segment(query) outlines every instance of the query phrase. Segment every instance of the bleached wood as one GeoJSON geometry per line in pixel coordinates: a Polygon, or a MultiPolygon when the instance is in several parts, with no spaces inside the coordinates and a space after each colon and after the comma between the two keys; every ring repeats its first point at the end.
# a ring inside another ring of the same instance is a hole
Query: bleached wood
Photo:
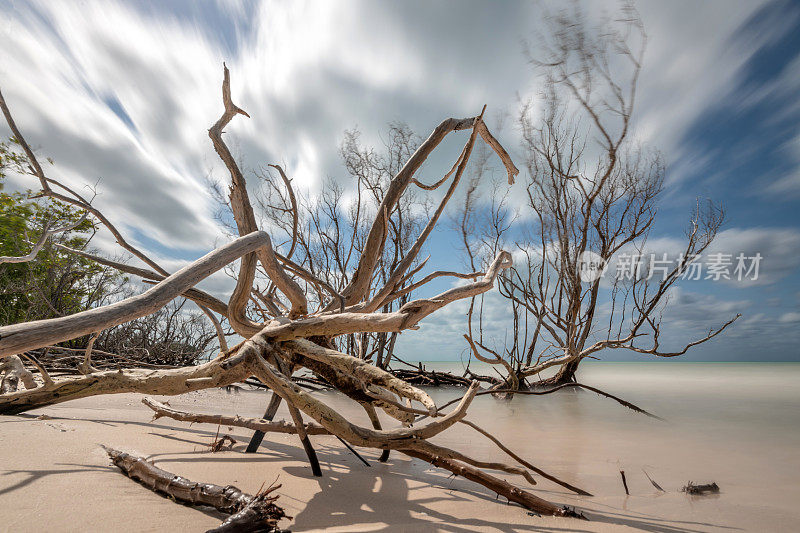
{"type": "Polygon", "coordinates": [[[4,394],[13,392],[17,390],[19,381],[28,389],[34,389],[38,387],[33,375],[30,371],[25,368],[21,359],[17,356],[12,356],[6,358],[0,359],[0,375],[3,379],[0,383],[0,394],[4,394]]]}
{"type": "Polygon", "coordinates": [[[361,250],[360,260],[342,294],[290,258],[298,242],[298,204],[283,169],[275,166],[288,190],[292,220],[292,246],[286,257],[276,253],[267,234],[258,230],[245,179],[221,135],[237,114],[249,116],[232,102],[229,70],[224,66],[222,88],[223,114],[209,130],[209,137],[231,176],[229,201],[241,237],[172,274],[125,241],[122,235],[98,209],[70,188],[45,176],[32,151],[19,134],[0,93],[4,115],[21,143],[31,165],[31,174],[39,179],[43,195],[68,202],[90,213],[109,229],[122,247],[144,262],[152,270],[121,264],[80,251],[70,251],[156,283],[142,294],[99,308],[61,318],[0,327],[0,356],[11,362],[16,354],[102,330],[154,312],[181,294],[195,301],[214,323],[223,348],[226,344],[223,330],[211,311],[224,315],[244,341],[203,365],[173,369],[137,369],[99,372],[49,381],[30,390],[0,395],[0,414],[10,414],[92,395],[134,392],[157,395],[173,395],[240,382],[254,377],[286,402],[294,423],[185,413],[149,399],[144,401],[156,414],[190,422],[218,423],[265,431],[298,434],[313,461],[308,435],[331,433],[351,445],[388,450],[395,449],[467,477],[542,514],[570,515],[561,509],[477,469],[496,469],[535,482],[529,471],[518,466],[475,459],[427,441],[463,420],[479,386],[474,381],[453,411],[441,413],[427,393],[365,361],[334,350],[334,338],[341,335],[404,331],[417,328],[421,320],[452,302],[482,294],[493,287],[501,271],[511,266],[511,254],[501,250],[484,274],[437,272],[403,289],[425,262],[414,268],[413,263],[444,210],[466,168],[475,140],[480,136],[502,160],[512,182],[517,170],[507,153],[487,129],[481,116],[446,120],[424,141],[390,182],[364,241],[350,243],[350,250],[361,250]],[[470,136],[453,168],[437,186],[456,174],[447,193],[407,254],[398,260],[381,288],[374,287],[376,266],[383,254],[392,215],[418,169],[448,133],[471,128],[470,136]],[[308,368],[366,409],[373,428],[362,427],[290,380],[293,372],[300,367],[308,368]],[[393,312],[376,312],[391,302],[441,275],[480,279],[429,298],[412,300],[393,312]],[[235,288],[227,304],[195,288],[198,282],[238,259],[240,264],[235,288]],[[318,291],[322,307],[323,289],[332,297],[322,309],[309,316],[307,296],[293,276],[304,280],[318,291]],[[407,425],[382,430],[374,408],[378,407],[407,425]],[[253,285],[258,262],[273,283],[263,294],[253,285]],[[398,399],[421,402],[425,411],[404,406],[398,399]],[[415,413],[426,413],[431,419],[411,426],[415,413]],[[290,308],[274,296],[274,288],[287,297],[290,308]],[[255,322],[254,304],[266,323],[255,322]]]}
{"type": "Polygon", "coordinates": [[[399,396],[420,402],[427,408],[430,415],[435,416],[437,411],[435,403],[429,395],[423,391],[383,370],[361,359],[333,350],[322,347],[305,339],[298,339],[286,344],[286,346],[318,361],[326,363],[365,382],[381,386],[399,396]]]}
{"type": "Polygon", "coordinates": [[[275,341],[283,341],[314,336],[333,336],[366,331],[373,332],[397,332],[413,328],[424,318],[439,309],[457,300],[467,298],[486,292],[492,288],[495,280],[501,271],[510,267],[512,263],[510,253],[502,251],[495,259],[481,280],[451,289],[429,299],[414,300],[403,305],[398,311],[382,313],[366,313],[346,312],[335,314],[325,314],[268,326],[264,331],[265,335],[275,341]]]}
{"type": "MultiPolygon", "coordinates": [[[[74,249],[60,244],[55,244],[56,248],[84,257],[98,263],[115,269],[125,273],[141,277],[144,280],[149,280],[157,282],[162,281],[166,276],[151,270],[115,261],[81,250],[74,249]]],[[[215,297],[201,290],[194,288],[189,288],[181,294],[196,303],[202,307],[206,307],[211,310],[224,316],[227,316],[228,310],[227,304],[215,297]]]]}
{"type": "Polygon", "coordinates": [[[133,320],[140,317],[153,313],[184,292],[234,260],[268,243],[268,234],[261,232],[256,232],[239,238],[199,259],[166,278],[152,288],[139,295],[133,296],[112,304],[67,316],[0,327],[0,357],[6,356],[75,338],[133,320]]]}
{"type": "MultiPolygon", "coordinates": [[[[231,174],[230,203],[240,236],[258,230],[254,212],[248,196],[245,178],[222,138],[223,130],[238,113],[249,118],[248,114],[233,103],[231,94],[229,69],[224,65],[222,92],[224,111],[221,117],[209,130],[209,135],[216,151],[231,174]]],[[[287,275],[275,257],[270,246],[255,251],[255,256],[243,257],[240,266],[240,274],[237,280],[237,291],[232,299],[236,305],[231,315],[236,322],[242,321],[242,329],[249,329],[248,321],[244,319],[242,312],[243,303],[249,295],[255,273],[255,257],[257,257],[270,278],[292,303],[292,308],[289,316],[293,318],[307,313],[307,303],[304,293],[298,284],[287,275]]]]}

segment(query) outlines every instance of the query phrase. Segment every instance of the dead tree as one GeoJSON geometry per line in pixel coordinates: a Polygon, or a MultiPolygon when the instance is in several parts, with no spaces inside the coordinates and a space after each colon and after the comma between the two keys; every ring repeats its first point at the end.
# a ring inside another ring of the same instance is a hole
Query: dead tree
{"type": "MultiPolygon", "coordinates": [[[[362,145],[358,129],[347,131],[340,148],[341,159],[356,189],[352,199],[346,198],[344,189],[333,179],[324,180],[320,191],[314,195],[295,190],[281,165],[270,165],[254,173],[262,185],[254,197],[262,227],[272,228],[271,237],[289,247],[287,256],[337,293],[345,289],[366,243],[371,221],[377,213],[385,193],[393,178],[413,154],[421,141],[405,124],[395,122],[389,125],[383,150],[362,145]]],[[[410,248],[425,224],[425,211],[430,208],[430,200],[413,188],[409,188],[389,212],[385,244],[373,271],[378,283],[373,285],[372,292],[383,285],[410,248]]],[[[375,363],[380,369],[389,367],[398,333],[364,332],[340,337],[333,340],[338,350],[375,363]]],[[[301,283],[312,305],[325,301],[323,287],[301,279],[301,283]]],[[[385,312],[394,311],[411,299],[412,287],[380,308],[385,312]]],[[[414,274],[419,271],[418,259],[397,290],[402,290],[414,284],[414,274]]],[[[275,288],[263,273],[258,272],[256,286],[266,286],[265,293],[272,294],[275,288]]],[[[222,188],[215,184],[213,190],[223,209],[227,207],[222,188]]],[[[270,305],[264,305],[264,311],[270,313],[270,305]]]]}
{"type": "Polygon", "coordinates": [[[271,237],[258,227],[242,173],[221,135],[237,115],[249,116],[232,101],[229,71],[225,67],[222,88],[224,113],[208,132],[215,149],[230,174],[229,200],[239,237],[172,274],[130,244],[102,213],[68,186],[46,176],[16,124],[0,93],[0,106],[15,138],[19,141],[43,194],[81,208],[113,234],[120,246],[143,262],[147,268],[118,265],[119,269],[156,282],[142,294],[73,315],[0,327],[0,357],[6,358],[100,331],[156,312],[177,297],[185,297],[225,317],[234,330],[246,340],[204,364],[173,369],[121,369],[102,372],[89,368],[86,375],[65,377],[28,389],[0,395],[0,414],[13,414],[78,398],[129,392],[170,395],[224,386],[255,377],[286,403],[293,418],[289,425],[309,451],[307,418],[353,446],[399,451],[468,478],[542,515],[577,516],[574,511],[550,503],[485,472],[485,468],[516,474],[533,482],[528,468],[478,460],[432,443],[428,440],[462,420],[478,390],[474,382],[454,410],[442,414],[428,394],[368,362],[335,349],[335,338],[366,333],[397,333],[418,328],[423,318],[452,303],[491,290],[500,273],[512,266],[510,253],[501,250],[475,281],[443,292],[433,298],[412,300],[392,311],[381,310],[406,293],[402,289],[423,244],[434,228],[460,180],[479,136],[503,160],[511,183],[518,172],[511,159],[488,130],[481,116],[443,120],[412,154],[388,184],[364,240],[355,269],[346,286],[340,292],[273,247],[271,237]],[[448,134],[465,130],[469,137],[454,167],[437,186],[452,178],[448,191],[407,251],[377,288],[375,268],[383,254],[390,223],[389,216],[415,181],[415,172],[448,134]],[[361,427],[290,380],[292,373],[302,368],[309,369],[366,409],[375,427],[361,427]],[[239,259],[235,288],[226,303],[195,288],[200,281],[239,259]],[[381,429],[374,410],[379,409],[401,422],[409,424],[420,411],[430,419],[413,427],[381,429]],[[256,270],[261,269],[276,289],[253,296],[256,270]],[[320,288],[318,305],[313,309],[300,281],[320,288]],[[254,300],[276,312],[270,319],[253,311],[254,300]],[[407,402],[415,402],[422,407],[409,407],[407,402]]]}
{"type": "Polygon", "coordinates": [[[586,26],[581,12],[565,12],[551,18],[551,36],[543,41],[544,58],[529,59],[544,75],[544,90],[537,107],[530,103],[523,106],[519,118],[528,175],[526,189],[524,236],[519,237],[506,192],[496,188],[477,239],[466,239],[478,213],[474,186],[468,190],[463,216],[464,243],[471,261],[476,257],[486,262],[497,250],[513,245],[521,259],[499,277],[498,286],[511,307],[512,333],[502,349],[491,349],[478,331],[473,334],[473,315],[470,311],[467,341],[475,358],[501,367],[509,388],[516,389],[524,379],[557,367],[554,377],[538,380],[538,384],[555,385],[573,381],[579,363],[603,350],[622,349],[660,357],[675,357],[719,334],[734,322],[738,315],[699,338],[671,351],[660,346],[661,318],[670,290],[694,261],[712,243],[725,217],[720,207],[699,204],[689,221],[684,249],[660,277],[652,277],[647,264],[628,276],[614,276],[610,293],[611,312],[607,321],[598,319],[603,278],[581,279],[586,253],[592,251],[604,266],[624,250],[636,255],[644,252],[664,185],[665,166],[659,154],[639,145],[631,136],[631,122],[646,40],[640,19],[632,7],[626,7],[616,25],[606,24],[594,31],[586,26]]]}
{"type": "Polygon", "coordinates": [[[224,486],[208,483],[194,482],[161,469],[141,457],[137,457],[111,448],[105,448],[109,458],[124,474],[156,492],[164,494],[178,502],[211,507],[230,515],[222,524],[206,533],[281,532],[277,522],[286,517],[284,510],[274,503],[279,497],[269,495],[282,485],[273,485],[255,495],[250,495],[231,485],[224,486]]]}

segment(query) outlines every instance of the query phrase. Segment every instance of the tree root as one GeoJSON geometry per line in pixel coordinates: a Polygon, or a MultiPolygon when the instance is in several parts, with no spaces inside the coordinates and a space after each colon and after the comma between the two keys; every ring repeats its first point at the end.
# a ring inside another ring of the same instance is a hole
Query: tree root
{"type": "Polygon", "coordinates": [[[112,462],[126,475],[154,491],[170,496],[177,501],[193,505],[204,505],[212,507],[221,512],[232,515],[218,527],[209,531],[214,533],[233,532],[280,532],[278,525],[279,520],[287,517],[283,509],[274,503],[278,496],[268,496],[281,485],[272,486],[252,496],[231,485],[225,486],[208,483],[197,483],[159,468],[144,459],[104,446],[112,462]]]}
{"type": "MultiPolygon", "coordinates": [[[[174,409],[167,405],[147,397],[142,399],[142,403],[154,411],[153,421],[164,416],[178,421],[194,423],[205,423],[226,426],[241,427],[265,433],[273,433],[296,434],[297,430],[296,426],[285,421],[273,421],[264,419],[246,418],[237,415],[232,416],[213,414],[202,414],[190,413],[174,409]]],[[[310,435],[330,435],[329,431],[320,425],[313,423],[305,424],[306,433],[310,435]]]]}
{"type": "Polygon", "coordinates": [[[485,430],[470,421],[465,419],[460,421],[482,434],[496,444],[499,448],[516,461],[530,470],[555,483],[567,489],[580,495],[589,496],[593,496],[591,493],[557,478],[554,476],[545,472],[522,458],[505,446],[502,442],[485,430]]]}

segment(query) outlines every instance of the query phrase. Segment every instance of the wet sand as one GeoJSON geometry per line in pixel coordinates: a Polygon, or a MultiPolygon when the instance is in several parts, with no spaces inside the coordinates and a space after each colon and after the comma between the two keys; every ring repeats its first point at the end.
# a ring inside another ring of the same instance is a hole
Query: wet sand
{"type": "MultiPolygon", "coordinates": [[[[508,404],[485,396],[475,399],[468,418],[491,431],[515,451],[543,469],[592,492],[595,497],[578,497],[542,478],[536,487],[525,487],[539,496],[584,510],[590,522],[532,516],[519,506],[505,504],[484,488],[395,453],[387,464],[378,463],[374,451],[361,450],[372,466],[365,466],[332,437],[312,437],[323,468],[323,478],[313,478],[295,436],[268,435],[258,455],[242,454],[251,433],[241,429],[219,428],[239,441],[233,450],[211,454],[205,450],[217,431],[216,426],[183,424],[164,419],[152,423],[150,410],[140,403],[141,395],[129,394],[83,399],[0,420],[0,531],[203,531],[218,524],[224,516],[214,511],[182,506],[148,491],[110,467],[100,443],[149,457],[161,467],[194,480],[236,485],[250,493],[278,479],[281,504],[294,519],[281,525],[294,531],[629,531],[675,532],[714,531],[799,531],[800,522],[800,365],[722,364],[605,364],[588,365],[580,379],[631,401],[667,419],[666,423],[644,417],[592,393],[563,391],[544,397],[518,397],[508,404]],[[717,481],[722,493],[711,496],[689,496],[678,491],[688,481],[717,481]],[[625,496],[618,470],[626,470],[631,496],[625,496]],[[658,492],[642,473],[643,469],[668,492],[658,492]]],[[[172,406],[196,411],[262,415],[268,395],[257,391],[230,396],[220,389],[170,398],[172,406]]],[[[468,427],[459,424],[434,440],[481,458],[505,460],[501,452],[468,427]]],[[[326,393],[329,402],[352,411],[354,419],[367,426],[366,417],[343,398],[326,393]]],[[[430,391],[438,404],[461,394],[460,389],[430,391]]],[[[525,480],[500,475],[524,488],[525,480]]]]}

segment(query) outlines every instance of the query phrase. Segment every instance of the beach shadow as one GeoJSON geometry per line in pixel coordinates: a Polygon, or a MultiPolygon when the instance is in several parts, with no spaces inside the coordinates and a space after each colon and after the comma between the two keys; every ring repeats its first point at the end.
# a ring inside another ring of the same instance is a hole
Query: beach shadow
{"type": "MultiPolygon", "coordinates": [[[[43,469],[39,470],[29,469],[6,470],[1,472],[0,476],[6,476],[24,474],[25,478],[7,487],[0,489],[0,496],[25,487],[33,483],[48,477],[56,475],[67,475],[91,472],[98,472],[112,474],[115,478],[121,475],[119,469],[113,465],[104,466],[66,463],[57,463],[56,466],[72,467],[74,468],[54,469],[43,469]]],[[[221,522],[228,516],[212,507],[184,504],[181,502],[175,502],[179,504],[190,506],[194,509],[220,521],[221,522]]],[[[169,497],[159,492],[154,491],[135,480],[129,478],[129,482],[138,484],[141,489],[150,492],[154,492],[161,497],[169,500],[169,497]]]]}
{"type": "MultiPolygon", "coordinates": [[[[461,517],[432,508],[431,504],[442,502],[461,504],[472,502],[477,498],[503,505],[495,494],[478,486],[462,487],[460,478],[457,483],[454,478],[437,472],[419,472],[406,462],[395,463],[391,459],[387,464],[371,461],[372,467],[362,467],[357,474],[350,469],[325,469],[319,481],[321,491],[311,497],[294,519],[290,529],[297,531],[330,527],[334,524],[339,527],[370,525],[376,528],[372,531],[429,531],[433,530],[457,533],[471,532],[478,528],[493,528],[499,531],[540,532],[562,531],[585,532],[577,521],[569,521],[564,528],[543,526],[533,523],[539,518],[531,517],[531,524],[503,524],[496,521],[461,517]],[[414,492],[436,486],[441,492],[441,496],[414,499],[414,492]]],[[[291,475],[298,475],[290,468],[284,470],[291,475]]]]}
{"type": "Polygon", "coordinates": [[[65,469],[25,469],[5,470],[0,473],[0,476],[9,476],[22,474],[26,475],[23,479],[9,486],[0,489],[0,496],[22,488],[44,478],[56,475],[81,473],[101,471],[106,471],[109,467],[93,465],[79,465],[64,463],[56,463],[56,466],[76,467],[65,469]]]}
{"type": "Polygon", "coordinates": [[[90,422],[111,427],[116,427],[117,421],[93,419],[54,416],[43,414],[19,413],[13,416],[17,418],[17,420],[4,420],[0,423],[15,423],[34,421],[43,421],[54,420],[90,422]]]}
{"type": "MultiPolygon", "coordinates": [[[[339,527],[373,525],[376,531],[396,531],[400,529],[419,531],[434,530],[461,533],[483,528],[505,531],[572,532],[580,533],[588,531],[579,520],[565,519],[556,526],[536,524],[540,517],[530,516],[530,524],[502,524],[498,519],[465,518],[431,507],[442,502],[452,502],[453,507],[479,499],[503,504],[496,494],[481,486],[450,476],[434,467],[412,467],[408,461],[397,461],[397,451],[391,454],[396,459],[384,464],[377,462],[377,453],[371,450],[358,450],[371,463],[370,467],[363,465],[346,448],[326,437],[312,438],[323,468],[323,477],[313,479],[303,449],[295,443],[266,439],[256,454],[242,454],[250,436],[232,432],[238,443],[232,451],[211,454],[207,447],[218,431],[216,427],[208,429],[150,422],[83,419],[79,420],[108,425],[133,425],[147,428],[152,436],[195,446],[194,450],[152,454],[147,457],[166,469],[169,463],[215,462],[226,463],[284,463],[288,460],[296,463],[281,469],[285,475],[317,481],[320,490],[307,501],[293,498],[301,509],[289,527],[296,531],[329,527],[334,524],[339,527]],[[438,487],[442,495],[414,499],[415,491],[438,487]]],[[[581,508],[591,522],[622,526],[653,533],[693,533],[715,528],[722,530],[737,530],[741,529],[709,523],[666,519],[607,506],[587,500],[588,508],[581,508]]],[[[24,479],[0,490],[0,495],[15,491],[47,476],[95,471],[114,472],[115,477],[119,475],[115,466],[79,465],[61,464],[72,468],[44,470],[10,470],[2,472],[0,476],[25,474],[24,479]]],[[[221,520],[226,516],[211,508],[195,507],[198,511],[221,520]]],[[[536,490],[542,495],[551,494],[556,501],[565,493],[552,490],[536,490]]],[[[36,415],[19,415],[26,420],[36,420],[36,415]]],[[[76,420],[71,418],[52,416],[51,420],[76,420]]]]}
{"type": "MultiPolygon", "coordinates": [[[[375,526],[374,531],[395,531],[401,528],[412,531],[424,531],[433,530],[458,533],[473,531],[477,528],[495,529],[501,531],[576,532],[588,532],[579,520],[567,519],[557,526],[537,524],[538,516],[530,516],[531,524],[500,523],[497,519],[466,518],[432,508],[431,504],[439,502],[466,503],[477,498],[502,504],[503,500],[490,490],[458,478],[457,484],[454,478],[431,467],[421,472],[407,463],[390,461],[384,464],[377,462],[377,454],[364,453],[372,467],[366,467],[358,463],[344,466],[342,456],[348,454],[347,450],[334,445],[318,448],[323,466],[323,478],[316,478],[321,490],[308,500],[294,518],[291,529],[297,531],[330,527],[332,523],[339,527],[366,525],[375,526]],[[442,492],[441,496],[414,499],[414,491],[437,486],[442,492]]],[[[621,510],[608,506],[607,510],[592,509],[596,504],[590,499],[585,502],[590,508],[580,508],[591,522],[628,527],[636,530],[657,533],[700,533],[711,528],[741,532],[739,528],[706,522],[677,520],[621,510]]],[[[297,477],[309,477],[308,466],[292,466],[283,469],[286,474],[297,477]]],[[[557,500],[565,494],[556,490],[536,490],[544,496],[550,495],[557,500]]],[[[295,448],[294,460],[305,461],[302,450],[295,448]]],[[[510,502],[511,506],[522,508],[510,502]]]]}
{"type": "MultiPolygon", "coordinates": [[[[156,436],[197,446],[195,449],[182,452],[168,452],[151,454],[147,456],[148,460],[157,460],[162,464],[170,463],[215,462],[231,462],[284,463],[288,461],[295,461],[305,464],[301,467],[289,467],[282,470],[296,468],[303,471],[296,474],[300,477],[311,476],[305,453],[299,444],[289,444],[265,438],[257,452],[253,453],[244,453],[250,436],[232,435],[237,442],[232,449],[214,453],[209,451],[208,446],[216,433],[211,432],[208,441],[196,441],[179,437],[157,433],[150,433],[156,436]]],[[[347,468],[359,460],[343,448],[334,444],[328,444],[312,439],[313,445],[323,466],[342,468],[347,468]]]]}
{"type": "Polygon", "coordinates": [[[638,530],[656,533],[701,533],[711,528],[723,530],[744,531],[740,528],[706,522],[686,521],[671,519],[664,519],[641,513],[630,513],[606,511],[588,510],[584,513],[590,521],[627,526],[638,530]]]}

